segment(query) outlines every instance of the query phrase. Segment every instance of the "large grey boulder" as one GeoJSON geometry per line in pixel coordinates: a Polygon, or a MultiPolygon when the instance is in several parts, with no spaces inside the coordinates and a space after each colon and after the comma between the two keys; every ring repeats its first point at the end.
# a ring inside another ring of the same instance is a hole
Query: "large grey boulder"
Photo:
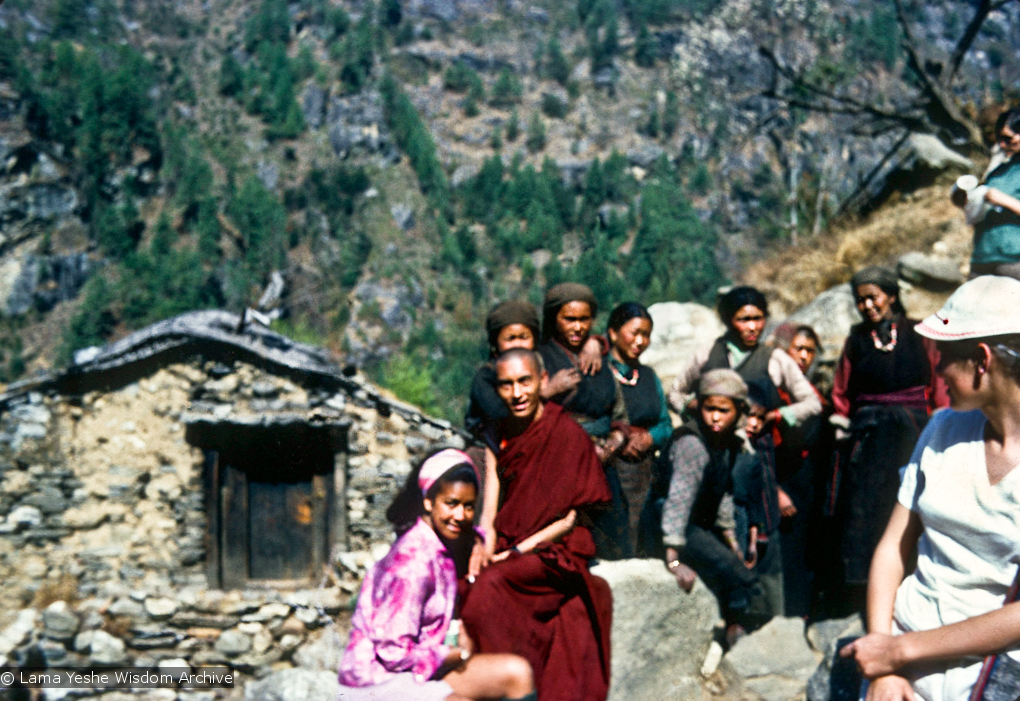
{"type": "Polygon", "coordinates": [[[942,291],[954,289],[963,283],[965,279],[960,270],[959,264],[953,261],[932,257],[919,252],[910,252],[900,257],[897,264],[897,270],[900,277],[927,290],[942,291]]]}
{"type": "Polygon", "coordinates": [[[756,693],[767,701],[791,701],[800,697],[804,692],[808,680],[818,665],[821,655],[810,648],[805,635],[805,625],[803,619],[777,617],[760,629],[740,640],[723,658],[744,681],[744,687],[756,693]]]}
{"type": "Polygon", "coordinates": [[[650,344],[641,357],[641,361],[655,370],[667,392],[672,381],[687,365],[696,350],[709,344],[724,332],[725,328],[714,311],[697,303],[664,302],[651,305],[649,311],[654,323],[650,344]]]}
{"type": "Polygon", "coordinates": [[[681,591],[660,560],[633,560],[599,563],[591,572],[605,579],[613,591],[612,663],[609,701],[631,701],[635,699],[653,699],[657,700],[697,698],[701,696],[700,669],[712,639],[713,629],[720,616],[716,599],[699,579],[690,594],[681,591]]]}
{"type": "Polygon", "coordinates": [[[275,672],[257,681],[250,682],[245,688],[245,701],[335,701],[339,696],[339,685],[335,671],[315,671],[295,668],[275,672]]]}

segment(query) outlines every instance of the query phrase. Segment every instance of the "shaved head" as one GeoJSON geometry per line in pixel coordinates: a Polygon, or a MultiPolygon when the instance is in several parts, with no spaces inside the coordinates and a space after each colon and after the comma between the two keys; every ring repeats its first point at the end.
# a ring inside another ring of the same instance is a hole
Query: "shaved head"
{"type": "Polygon", "coordinates": [[[497,357],[495,364],[497,375],[498,377],[500,365],[508,362],[512,360],[524,360],[534,372],[535,376],[541,376],[544,371],[544,363],[540,355],[537,351],[520,348],[514,348],[504,352],[497,357]]]}
{"type": "Polygon", "coordinates": [[[539,354],[534,351],[517,348],[506,351],[497,358],[495,363],[496,377],[496,391],[504,402],[510,415],[509,421],[521,429],[542,416],[541,390],[546,380],[543,363],[539,354]]]}

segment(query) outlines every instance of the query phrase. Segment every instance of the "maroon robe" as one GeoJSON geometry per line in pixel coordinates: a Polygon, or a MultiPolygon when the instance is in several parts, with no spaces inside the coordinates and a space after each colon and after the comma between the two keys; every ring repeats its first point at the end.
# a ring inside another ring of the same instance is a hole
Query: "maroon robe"
{"type": "Polygon", "coordinates": [[[589,573],[587,562],[596,553],[591,533],[586,525],[585,507],[610,502],[611,495],[590,437],[557,404],[546,403],[543,416],[519,436],[505,440],[497,459],[501,488],[501,505],[495,521],[500,552],[564,517],[572,509],[578,509],[578,525],[559,542],[542,544],[532,552],[514,555],[485,569],[468,591],[460,615],[479,653],[517,653],[531,662],[539,698],[543,701],[603,701],[608,693],[609,684],[612,595],[607,582],[589,573]]]}

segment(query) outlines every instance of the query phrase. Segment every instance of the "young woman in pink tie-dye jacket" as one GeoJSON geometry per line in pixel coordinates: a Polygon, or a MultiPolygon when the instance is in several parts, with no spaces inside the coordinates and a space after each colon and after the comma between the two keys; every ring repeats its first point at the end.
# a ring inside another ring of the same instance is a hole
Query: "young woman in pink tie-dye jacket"
{"type": "Polygon", "coordinates": [[[469,457],[461,451],[446,449],[426,458],[389,514],[401,534],[388,553],[365,578],[352,622],[353,627],[339,673],[340,701],[423,701],[488,699],[492,698],[535,699],[530,665],[520,656],[504,654],[473,654],[472,642],[454,619],[457,585],[457,560],[463,562],[475,543],[473,520],[479,482],[478,474],[469,457]]]}

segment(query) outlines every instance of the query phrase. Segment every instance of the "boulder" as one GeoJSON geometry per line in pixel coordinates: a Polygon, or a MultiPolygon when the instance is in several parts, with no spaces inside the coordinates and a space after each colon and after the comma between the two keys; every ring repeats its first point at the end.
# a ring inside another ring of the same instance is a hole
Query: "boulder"
{"type": "Polygon", "coordinates": [[[19,526],[36,527],[42,525],[43,519],[42,512],[34,506],[26,505],[22,505],[15,508],[7,515],[6,523],[19,526]]]}
{"type": "Polygon", "coordinates": [[[295,668],[274,672],[260,680],[248,683],[244,693],[245,701],[335,701],[339,696],[339,685],[335,671],[316,671],[295,668]]]}
{"type": "Polygon", "coordinates": [[[457,188],[461,187],[475,177],[476,177],[480,169],[476,164],[465,164],[459,166],[454,172],[451,178],[451,183],[452,187],[457,188]]]}
{"type": "Polygon", "coordinates": [[[413,210],[409,206],[402,204],[396,204],[391,206],[391,213],[397,225],[404,231],[412,229],[415,225],[415,219],[413,210]]]}
{"type": "Polygon", "coordinates": [[[653,320],[653,328],[650,345],[641,357],[641,362],[655,369],[667,393],[673,380],[686,366],[697,349],[709,344],[724,332],[725,328],[714,311],[702,305],[694,303],[663,302],[652,305],[649,310],[653,320]]]}
{"type": "Polygon", "coordinates": [[[813,648],[825,656],[809,680],[807,686],[807,701],[857,701],[861,679],[853,661],[837,657],[838,647],[852,639],[862,636],[865,632],[863,622],[859,615],[854,615],[847,618],[824,621],[813,624],[808,630],[808,638],[813,648]]]}
{"type": "Polygon", "coordinates": [[[317,129],[322,125],[325,118],[326,102],[328,95],[327,91],[314,83],[311,83],[306,89],[302,98],[302,108],[306,124],[312,129],[317,129]]]}
{"type": "Polygon", "coordinates": [[[943,170],[951,168],[955,168],[968,172],[974,169],[974,162],[952,150],[935,136],[930,134],[912,133],[909,138],[908,144],[911,155],[918,163],[935,170],[943,170]]]}
{"type": "Polygon", "coordinates": [[[821,656],[809,647],[805,634],[805,625],[803,619],[777,617],[760,629],[738,641],[723,659],[745,680],[745,687],[756,692],[768,701],[786,701],[799,697],[804,691],[806,683],[815,669],[821,656]]]}
{"type": "Polygon", "coordinates": [[[965,281],[958,264],[953,261],[931,257],[919,252],[911,252],[900,257],[897,264],[897,270],[900,277],[913,284],[928,290],[942,291],[955,289],[965,281]]]}
{"type": "Polygon", "coordinates": [[[695,698],[700,696],[699,672],[720,614],[715,598],[699,579],[690,595],[681,591],[660,560],[633,560],[600,563],[591,572],[605,579],[613,591],[612,662],[610,700],[695,698]]]}

